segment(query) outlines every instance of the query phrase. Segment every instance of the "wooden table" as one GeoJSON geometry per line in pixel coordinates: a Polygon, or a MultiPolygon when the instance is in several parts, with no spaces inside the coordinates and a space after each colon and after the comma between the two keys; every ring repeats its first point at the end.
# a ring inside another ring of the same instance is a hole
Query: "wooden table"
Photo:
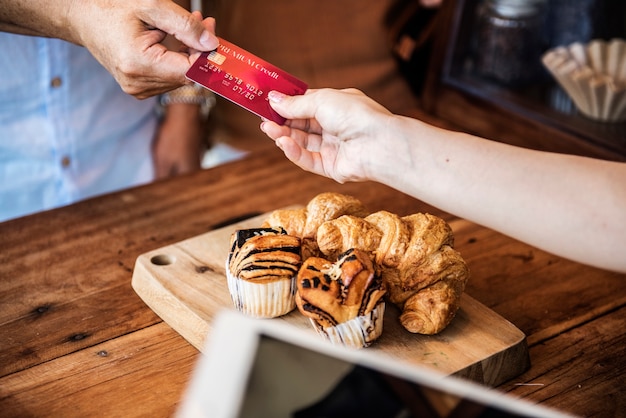
{"type": "MultiPolygon", "coordinates": [[[[377,184],[340,184],[299,170],[272,147],[247,159],[205,171],[89,200],[67,207],[0,224],[0,415],[13,417],[72,416],[168,417],[176,410],[198,356],[198,352],[149,309],[130,287],[135,259],[142,253],[203,233],[239,219],[292,204],[301,204],[322,191],[335,191],[358,196],[372,211],[384,209],[403,215],[426,210],[450,220],[454,218],[394,190],[377,184]]],[[[473,275],[466,292],[513,323],[529,337],[531,368],[525,373],[499,386],[502,391],[582,416],[617,416],[626,412],[626,305],[625,276],[581,265],[556,257],[474,224],[456,235],[456,246],[470,266],[473,275]]]]}

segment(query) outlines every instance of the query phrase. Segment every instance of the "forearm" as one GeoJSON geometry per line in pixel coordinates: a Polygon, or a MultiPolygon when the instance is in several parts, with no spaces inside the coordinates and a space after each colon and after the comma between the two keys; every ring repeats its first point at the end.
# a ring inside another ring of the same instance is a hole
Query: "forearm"
{"type": "Polygon", "coordinates": [[[339,182],[372,180],[388,185],[448,212],[491,228],[530,244],[561,256],[599,267],[626,272],[626,164],[530,150],[511,146],[461,133],[436,128],[415,119],[393,115],[357,90],[310,90],[303,96],[270,95],[272,106],[282,115],[290,119],[288,126],[279,126],[272,122],[262,124],[261,129],[273,138],[289,159],[306,170],[332,178],[339,182]]]}
{"type": "Polygon", "coordinates": [[[72,33],[68,16],[73,0],[57,0],[53,1],[33,0],[26,1],[22,0],[3,0],[0,9],[0,31],[29,35],[61,38],[76,43],[77,41],[72,33]]]}
{"type": "Polygon", "coordinates": [[[168,105],[165,115],[154,142],[153,153],[156,177],[163,178],[199,170],[201,166],[202,154],[205,148],[204,135],[204,121],[200,115],[199,106],[194,104],[175,103],[168,105]]]}
{"type": "Polygon", "coordinates": [[[34,34],[62,39],[85,47],[113,76],[124,91],[141,99],[168,91],[187,83],[184,75],[201,51],[211,50],[217,47],[218,41],[214,34],[215,21],[210,18],[203,19],[200,12],[191,13],[170,0],[138,0],[130,2],[119,0],[59,0],[48,2],[41,0],[2,0],[0,11],[0,21],[5,29],[24,34],[34,34]],[[169,33],[190,49],[184,51],[170,51],[161,43],[169,33]]]}
{"type": "Polygon", "coordinates": [[[398,121],[396,131],[391,131],[387,141],[393,141],[396,155],[394,164],[371,164],[379,169],[371,174],[373,178],[456,215],[489,227],[553,253],[591,264],[626,272],[626,165],[580,157],[526,150],[460,133],[453,133],[435,128],[412,119],[395,117],[398,121]]]}

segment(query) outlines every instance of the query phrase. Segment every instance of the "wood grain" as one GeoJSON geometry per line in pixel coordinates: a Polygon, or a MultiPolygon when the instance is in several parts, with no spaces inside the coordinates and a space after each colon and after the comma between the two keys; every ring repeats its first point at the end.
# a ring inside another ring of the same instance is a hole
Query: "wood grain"
{"type": "Polygon", "coordinates": [[[545,359],[538,364],[534,363],[531,369],[503,385],[502,389],[516,396],[547,404],[565,411],[571,411],[584,417],[626,417],[626,374],[622,367],[626,342],[626,309],[623,305],[620,309],[598,316],[594,319],[532,346],[530,350],[531,358],[545,359]],[[614,336],[614,330],[623,330],[618,337],[614,336]]]}
{"type": "Polygon", "coordinates": [[[537,344],[571,328],[586,323],[589,319],[612,311],[617,307],[626,305],[626,293],[624,289],[624,275],[606,271],[566,260],[472,223],[462,223],[455,231],[455,248],[464,256],[472,273],[465,292],[476,297],[482,303],[502,316],[509,319],[527,335],[529,344],[537,344]]]}
{"type": "Polygon", "coordinates": [[[1,380],[0,389],[1,416],[12,417],[38,417],[49,416],[78,417],[143,416],[147,417],[172,416],[187,385],[189,376],[197,362],[198,352],[168,326],[161,323],[90,347],[68,356],[61,356],[53,360],[10,375],[1,380]],[[40,382],[45,375],[45,383],[40,382]]]}

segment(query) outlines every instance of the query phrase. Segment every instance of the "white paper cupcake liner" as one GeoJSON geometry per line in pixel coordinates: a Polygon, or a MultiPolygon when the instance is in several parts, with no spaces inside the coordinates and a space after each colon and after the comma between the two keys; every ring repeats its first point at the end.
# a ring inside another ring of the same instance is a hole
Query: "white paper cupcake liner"
{"type": "Polygon", "coordinates": [[[621,121],[626,120],[626,39],[612,39],[611,41],[593,40],[586,44],[574,43],[567,46],[560,46],[547,51],[542,57],[543,64],[567,93],[579,111],[589,118],[601,121],[621,121]]]}
{"type": "Polygon", "coordinates": [[[348,347],[357,349],[369,346],[382,334],[385,308],[385,302],[381,300],[369,314],[363,315],[346,322],[333,327],[323,327],[311,318],[310,321],[319,335],[330,341],[334,344],[343,345],[348,347]]]}
{"type": "Polygon", "coordinates": [[[259,318],[272,318],[284,315],[294,310],[296,305],[295,298],[296,288],[295,277],[290,280],[281,280],[265,283],[257,283],[236,278],[231,275],[227,264],[226,269],[226,274],[229,292],[236,309],[248,316],[259,318]]]}

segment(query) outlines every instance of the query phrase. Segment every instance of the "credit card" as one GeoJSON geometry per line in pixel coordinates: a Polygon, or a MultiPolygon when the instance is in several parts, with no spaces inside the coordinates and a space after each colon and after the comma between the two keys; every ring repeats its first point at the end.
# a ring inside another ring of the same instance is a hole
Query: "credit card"
{"type": "Polygon", "coordinates": [[[247,51],[223,39],[218,38],[220,43],[216,50],[204,52],[186,73],[187,78],[259,116],[283,124],[286,120],[271,108],[267,95],[269,91],[274,90],[290,95],[296,95],[303,94],[308,88],[307,84],[290,74],[247,51]]]}

